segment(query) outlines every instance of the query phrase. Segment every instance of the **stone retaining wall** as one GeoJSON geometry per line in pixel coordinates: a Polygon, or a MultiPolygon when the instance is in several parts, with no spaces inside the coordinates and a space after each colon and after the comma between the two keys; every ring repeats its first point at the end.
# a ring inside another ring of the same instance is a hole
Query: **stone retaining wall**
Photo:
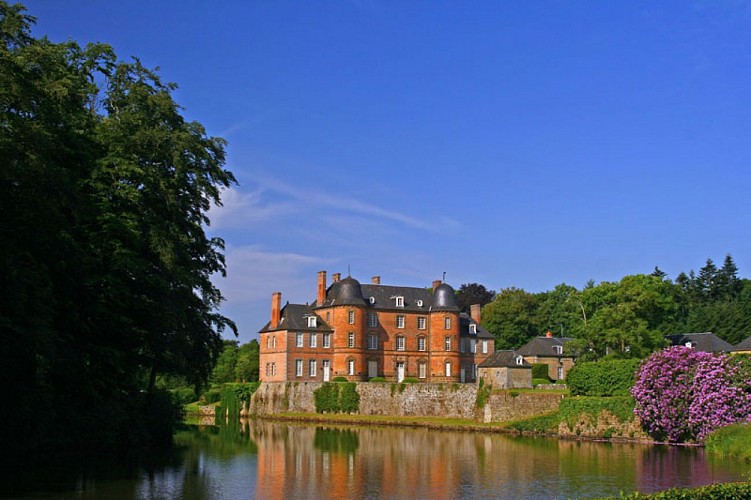
{"type": "Polygon", "coordinates": [[[508,391],[508,392],[491,394],[485,406],[477,411],[477,420],[485,423],[494,422],[502,422],[522,419],[557,411],[564,395],[547,393],[543,391],[533,393],[508,391]]]}
{"type": "MultiPolygon", "coordinates": [[[[387,415],[401,417],[436,417],[475,420],[483,422],[500,422],[520,419],[555,411],[559,408],[562,395],[542,392],[531,393],[523,392],[515,395],[511,392],[491,395],[483,408],[476,410],[477,386],[473,384],[425,383],[406,384],[365,382],[357,384],[357,391],[360,396],[359,415],[387,415]]],[[[315,413],[315,404],[313,391],[323,384],[316,382],[263,382],[251,399],[248,413],[261,416],[285,412],[296,412],[315,413]]]]}

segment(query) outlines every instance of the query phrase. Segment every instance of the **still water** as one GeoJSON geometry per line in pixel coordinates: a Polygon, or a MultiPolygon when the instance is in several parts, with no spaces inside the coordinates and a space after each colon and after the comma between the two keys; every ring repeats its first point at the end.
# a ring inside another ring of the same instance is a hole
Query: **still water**
{"type": "Polygon", "coordinates": [[[643,445],[582,442],[492,434],[381,427],[335,427],[250,421],[230,426],[192,426],[176,435],[178,450],[166,456],[97,463],[36,473],[2,495],[23,498],[263,498],[574,498],[613,496],[636,490],[647,492],[678,486],[696,486],[709,483],[745,480],[748,470],[747,466],[706,456],[702,449],[643,445]]]}

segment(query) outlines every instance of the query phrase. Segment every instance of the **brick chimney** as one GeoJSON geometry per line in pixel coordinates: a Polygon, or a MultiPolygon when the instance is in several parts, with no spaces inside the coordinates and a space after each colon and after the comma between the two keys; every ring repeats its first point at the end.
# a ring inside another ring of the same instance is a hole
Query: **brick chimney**
{"type": "Polygon", "coordinates": [[[553,333],[551,331],[547,331],[546,334],[546,338],[553,338],[553,333]]]}
{"type": "Polygon", "coordinates": [[[481,324],[481,305],[479,304],[474,304],[470,306],[470,315],[473,320],[478,324],[481,324]]]}
{"type": "Polygon", "coordinates": [[[326,271],[318,271],[318,284],[317,301],[317,305],[321,306],[325,300],[326,292],[326,271]]]}
{"type": "Polygon", "coordinates": [[[333,274],[332,275],[332,283],[336,283],[340,281],[341,279],[341,273],[335,273],[333,274]]]}
{"type": "Polygon", "coordinates": [[[381,283],[381,277],[379,276],[373,276],[371,279],[371,283],[375,285],[380,285],[381,283]]]}
{"type": "Polygon", "coordinates": [[[281,318],[281,299],[282,295],[281,292],[272,293],[271,317],[270,324],[270,328],[274,329],[279,325],[281,318]]]}
{"type": "Polygon", "coordinates": [[[434,280],[432,286],[433,290],[434,290],[439,286],[443,283],[442,282],[441,280],[434,280]]]}

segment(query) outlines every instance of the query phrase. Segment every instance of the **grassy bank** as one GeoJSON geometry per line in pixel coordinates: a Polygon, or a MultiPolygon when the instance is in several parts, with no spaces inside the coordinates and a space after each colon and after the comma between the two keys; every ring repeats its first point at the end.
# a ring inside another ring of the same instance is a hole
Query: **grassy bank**
{"type": "Polygon", "coordinates": [[[718,429],[710,434],[706,439],[705,444],[707,452],[711,453],[724,458],[733,458],[746,461],[751,463],[751,425],[739,423],[718,429]]]}

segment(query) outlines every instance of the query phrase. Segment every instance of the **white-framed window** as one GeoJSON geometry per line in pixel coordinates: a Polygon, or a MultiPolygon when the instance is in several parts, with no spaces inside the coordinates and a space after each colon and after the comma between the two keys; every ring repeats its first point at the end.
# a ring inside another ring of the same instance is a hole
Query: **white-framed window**
{"type": "Polygon", "coordinates": [[[477,329],[476,324],[470,324],[469,327],[469,333],[471,334],[475,334],[477,333],[477,329]]]}
{"type": "Polygon", "coordinates": [[[404,297],[402,296],[397,296],[396,298],[395,296],[396,302],[396,307],[404,307],[404,297]]]}
{"type": "Polygon", "coordinates": [[[368,313],[368,327],[372,328],[376,328],[378,325],[378,321],[377,314],[373,313],[368,313]]]}
{"type": "Polygon", "coordinates": [[[316,348],[317,346],[317,334],[315,333],[311,333],[310,335],[309,342],[309,346],[312,348],[316,348]]]}
{"type": "Polygon", "coordinates": [[[558,366],[557,369],[557,380],[562,380],[564,377],[564,371],[563,366],[558,366]]]}
{"type": "Polygon", "coordinates": [[[404,351],[405,349],[405,337],[400,335],[396,337],[396,349],[399,351],[404,351]]]}
{"type": "Polygon", "coordinates": [[[487,354],[488,352],[488,342],[487,340],[483,340],[482,343],[482,352],[483,354],[487,354]]]}
{"type": "Polygon", "coordinates": [[[418,378],[422,379],[426,379],[427,365],[424,361],[420,361],[418,364],[418,378]]]}
{"type": "Polygon", "coordinates": [[[348,323],[350,324],[354,324],[355,322],[355,311],[353,310],[349,310],[348,313],[348,323]]]}
{"type": "Polygon", "coordinates": [[[444,329],[449,330],[451,329],[451,317],[448,317],[448,316],[444,318],[444,329]]]}
{"type": "Polygon", "coordinates": [[[555,354],[561,355],[562,353],[563,355],[563,346],[557,345],[554,347],[555,354]]]}
{"type": "Polygon", "coordinates": [[[353,359],[349,359],[347,362],[348,375],[354,375],[355,373],[355,360],[353,359]]]}
{"type": "Polygon", "coordinates": [[[317,326],[317,317],[315,316],[308,316],[307,319],[307,324],[308,328],[316,328],[317,326]]]}
{"type": "Polygon", "coordinates": [[[445,351],[451,351],[451,338],[450,336],[446,336],[444,340],[444,345],[445,351]]]}
{"type": "Polygon", "coordinates": [[[399,328],[404,328],[405,326],[405,317],[402,315],[397,315],[396,318],[396,327],[399,328]]]}
{"type": "Polygon", "coordinates": [[[267,336],[266,339],[267,340],[266,344],[266,348],[269,349],[270,349],[271,337],[272,336],[267,336]]]}
{"type": "Polygon", "coordinates": [[[426,349],[426,338],[423,336],[421,336],[417,338],[417,343],[418,351],[425,351],[426,349]]]}
{"type": "Polygon", "coordinates": [[[271,365],[272,376],[275,376],[276,374],[276,363],[274,362],[272,362],[271,365]]]}
{"type": "Polygon", "coordinates": [[[470,344],[470,352],[474,354],[475,353],[477,353],[477,343],[476,339],[471,339],[469,340],[470,344]]]}
{"type": "Polygon", "coordinates": [[[303,360],[297,359],[299,360],[295,360],[296,374],[297,377],[301,377],[303,374],[303,360]]]}
{"type": "Polygon", "coordinates": [[[354,348],[355,346],[355,336],[354,332],[349,332],[348,335],[348,347],[350,348],[354,348]]]}
{"type": "Polygon", "coordinates": [[[316,360],[309,360],[309,376],[312,377],[316,377],[317,373],[317,366],[316,360]]]}
{"type": "Polygon", "coordinates": [[[296,332],[296,347],[300,348],[303,347],[304,347],[304,335],[302,332],[298,332],[297,334],[296,332]]]}
{"type": "Polygon", "coordinates": [[[417,328],[421,330],[427,329],[426,328],[426,318],[424,317],[418,317],[417,320],[417,328]]]}
{"type": "Polygon", "coordinates": [[[270,363],[266,363],[265,368],[265,372],[266,376],[269,376],[270,374],[270,363]]]}
{"type": "Polygon", "coordinates": [[[272,348],[275,349],[276,349],[276,338],[274,335],[272,338],[272,348]]]}
{"type": "Polygon", "coordinates": [[[450,377],[452,372],[451,362],[450,361],[446,361],[445,364],[445,375],[446,377],[450,377]]]}
{"type": "Polygon", "coordinates": [[[378,349],[378,334],[369,334],[368,337],[368,348],[371,349],[378,349]]]}
{"type": "Polygon", "coordinates": [[[323,341],[323,347],[326,348],[330,348],[331,346],[331,334],[329,333],[324,333],[323,335],[322,333],[323,341]]]}

